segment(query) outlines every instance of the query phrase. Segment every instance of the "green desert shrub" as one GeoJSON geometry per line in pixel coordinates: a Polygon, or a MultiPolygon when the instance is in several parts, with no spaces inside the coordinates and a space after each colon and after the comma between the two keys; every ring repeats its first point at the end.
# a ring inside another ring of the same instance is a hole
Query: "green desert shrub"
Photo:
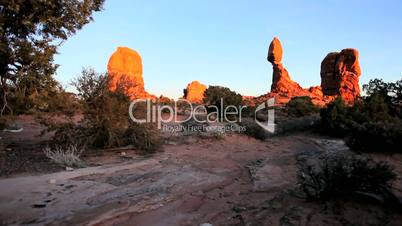
{"type": "Polygon", "coordinates": [[[316,166],[308,165],[301,165],[298,176],[300,188],[305,194],[307,199],[318,200],[326,200],[360,194],[369,194],[381,197],[386,200],[389,199],[395,201],[391,191],[391,183],[396,177],[396,175],[391,167],[384,162],[376,162],[369,158],[353,155],[335,155],[337,156],[327,157],[316,166]]]}
{"type": "Polygon", "coordinates": [[[269,137],[270,134],[264,129],[260,126],[253,120],[248,118],[243,118],[239,125],[245,127],[244,134],[248,136],[253,137],[260,140],[264,140],[269,137]]]}
{"type": "MultiPolygon", "coordinates": [[[[169,98],[162,95],[156,99],[156,103],[161,106],[168,106],[172,107],[173,110],[174,108],[175,103],[174,100],[169,98]]],[[[162,111],[164,113],[169,113],[170,111],[169,109],[165,108],[163,108],[162,111]]]]}
{"type": "Polygon", "coordinates": [[[360,124],[355,124],[352,131],[350,136],[347,139],[347,143],[352,149],[360,151],[369,152],[390,152],[388,153],[402,152],[402,122],[397,120],[393,122],[375,122],[371,121],[360,124]]]}
{"type": "MultiPolygon", "coordinates": [[[[205,96],[203,100],[206,106],[208,113],[215,112],[220,119],[221,115],[221,110],[225,110],[226,106],[232,105],[236,107],[238,111],[239,109],[239,105],[240,107],[242,103],[242,96],[226,87],[216,86],[210,86],[205,90],[204,95],[205,96]]],[[[227,118],[232,121],[235,116],[235,115],[230,114],[227,114],[227,118]]],[[[235,112],[234,108],[230,108],[227,112],[235,112]]]]}
{"type": "MultiPolygon", "coordinates": [[[[7,102],[5,106],[4,116],[27,114],[42,114],[43,112],[50,113],[61,113],[61,114],[74,112],[79,109],[79,105],[78,100],[74,94],[66,91],[64,89],[58,82],[52,79],[51,81],[47,81],[43,84],[37,84],[40,88],[31,87],[31,83],[28,89],[27,84],[15,87],[8,87],[7,102]]],[[[0,90],[0,95],[3,95],[2,90],[0,90]]],[[[3,105],[1,99],[0,101],[0,105],[3,105]]]]}
{"type": "Polygon", "coordinates": [[[37,112],[45,112],[62,114],[69,115],[73,115],[79,111],[80,109],[80,104],[78,99],[75,94],[66,91],[60,88],[56,93],[50,95],[42,96],[42,102],[43,100],[42,108],[37,110],[39,111],[37,112]]]}
{"type": "MultiPolygon", "coordinates": [[[[98,74],[92,69],[85,69],[77,80],[73,82],[78,92],[78,97],[80,98],[81,110],[83,117],[78,123],[71,118],[65,122],[58,122],[42,123],[48,126],[46,131],[55,131],[53,142],[58,145],[67,145],[72,143],[91,148],[109,148],[118,147],[123,145],[132,144],[138,148],[146,151],[153,150],[157,146],[156,135],[159,131],[144,125],[134,125],[131,123],[128,111],[130,100],[125,91],[129,84],[120,83],[115,91],[109,91],[109,80],[107,74],[98,74]]],[[[136,110],[140,111],[145,110],[143,106],[136,110]]],[[[137,116],[139,112],[135,112],[136,118],[137,116]]],[[[143,111],[140,115],[144,115],[143,111]]]]}
{"type": "Polygon", "coordinates": [[[1,1],[0,7],[1,15],[1,43],[0,54],[1,58],[0,62],[1,66],[0,79],[1,83],[0,96],[0,118],[4,115],[16,115],[28,112],[33,108],[37,107],[36,102],[37,98],[51,90],[57,83],[54,77],[58,66],[55,62],[54,57],[57,53],[58,47],[66,40],[70,37],[75,34],[87,24],[93,20],[93,13],[101,10],[104,0],[70,0],[68,1],[1,1]]]}
{"type": "Polygon", "coordinates": [[[256,112],[254,111],[256,111],[256,107],[255,106],[245,105],[243,101],[243,106],[244,106],[246,107],[242,107],[242,109],[241,116],[244,117],[255,117],[256,112]]]}
{"type": "Polygon", "coordinates": [[[309,116],[305,116],[294,118],[290,118],[282,121],[278,121],[276,124],[275,130],[275,134],[279,135],[280,134],[285,134],[303,131],[312,130],[316,130],[318,126],[320,123],[320,117],[317,115],[311,115],[309,116]]]}
{"type": "Polygon", "coordinates": [[[395,82],[389,82],[387,83],[380,79],[374,79],[370,80],[368,84],[363,85],[363,91],[368,95],[366,96],[367,102],[374,98],[378,99],[380,97],[387,107],[387,112],[392,116],[402,118],[402,79],[395,82]]]}
{"type": "Polygon", "coordinates": [[[44,112],[48,113],[72,115],[77,112],[80,108],[80,104],[78,99],[75,94],[66,91],[59,85],[54,87],[40,93],[33,95],[29,96],[30,100],[30,105],[24,105],[26,106],[30,106],[29,110],[27,110],[23,113],[32,113],[41,114],[44,112]]]}
{"type": "Polygon", "coordinates": [[[287,110],[289,115],[298,117],[310,115],[317,112],[318,111],[317,107],[313,104],[312,99],[308,96],[301,96],[299,97],[293,97],[286,105],[287,110]]]}
{"type": "Polygon", "coordinates": [[[83,120],[80,123],[86,130],[89,146],[94,147],[116,147],[122,145],[121,137],[124,133],[124,130],[128,128],[129,124],[128,108],[130,100],[121,89],[114,92],[111,92],[108,88],[108,84],[109,80],[107,75],[98,74],[90,69],[83,71],[82,76],[77,79],[74,84],[79,93],[82,103],[83,120]]]}
{"type": "Polygon", "coordinates": [[[205,130],[209,125],[208,121],[207,120],[207,116],[205,115],[200,115],[195,115],[187,120],[181,122],[182,132],[186,135],[198,135],[203,132],[205,132],[205,130]]]}
{"type": "Polygon", "coordinates": [[[363,86],[364,91],[368,94],[360,100],[358,100],[352,105],[346,105],[340,97],[321,110],[320,114],[321,118],[321,127],[322,131],[334,136],[346,137],[349,145],[354,149],[360,151],[397,152],[401,152],[402,127],[401,108],[401,93],[402,91],[401,80],[394,83],[385,83],[377,79],[369,82],[369,84],[363,86]]]}
{"type": "Polygon", "coordinates": [[[91,146],[89,143],[89,132],[87,135],[87,130],[81,125],[77,125],[71,118],[67,118],[65,122],[59,122],[50,117],[42,117],[36,120],[40,123],[46,127],[46,129],[42,131],[42,135],[49,132],[53,132],[54,134],[51,141],[51,145],[57,145],[63,147],[70,146],[68,145],[75,144],[81,147],[87,147],[91,146]]]}
{"type": "Polygon", "coordinates": [[[78,79],[73,82],[78,92],[81,101],[83,118],[78,124],[71,122],[68,123],[56,130],[55,139],[66,138],[73,136],[85,139],[85,141],[79,140],[73,142],[82,143],[89,147],[100,148],[107,148],[120,146],[125,143],[125,142],[120,139],[129,125],[128,107],[131,100],[126,96],[122,90],[118,90],[111,92],[108,88],[108,83],[109,81],[107,75],[98,74],[93,69],[86,69],[78,79]],[[74,131],[74,135],[70,133],[74,131]]]}
{"type": "Polygon", "coordinates": [[[125,132],[124,136],[128,144],[132,144],[137,148],[141,150],[146,154],[152,153],[159,150],[163,144],[163,140],[158,129],[157,129],[156,125],[149,123],[140,124],[136,123],[131,123],[129,127],[125,132]]]}
{"type": "Polygon", "coordinates": [[[346,134],[350,129],[352,125],[353,121],[349,112],[348,106],[344,103],[343,99],[339,97],[332,102],[327,105],[326,108],[321,109],[320,113],[321,119],[321,125],[324,131],[332,135],[338,136],[342,136],[346,134]]]}

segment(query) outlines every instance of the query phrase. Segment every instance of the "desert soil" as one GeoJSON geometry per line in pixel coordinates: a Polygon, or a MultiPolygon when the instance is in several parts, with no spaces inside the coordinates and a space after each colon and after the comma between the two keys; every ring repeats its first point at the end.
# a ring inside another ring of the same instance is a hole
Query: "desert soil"
{"type": "MultiPolygon", "coordinates": [[[[163,151],[147,157],[140,156],[126,149],[123,157],[120,151],[112,151],[101,156],[88,156],[85,160],[99,165],[67,171],[62,171],[51,173],[26,173],[0,178],[0,225],[156,225],[199,225],[203,223],[209,223],[213,225],[394,225],[401,225],[402,219],[401,214],[394,210],[387,209],[371,200],[346,200],[321,203],[305,201],[297,188],[298,161],[309,159],[322,152],[349,151],[343,141],[322,137],[304,132],[298,134],[276,137],[263,141],[236,134],[228,135],[222,139],[187,137],[180,142],[170,142],[163,147],[163,151]]],[[[379,157],[395,166],[398,174],[402,176],[401,156],[379,157]]],[[[402,187],[402,183],[400,179],[393,185],[399,193],[402,187]]]]}

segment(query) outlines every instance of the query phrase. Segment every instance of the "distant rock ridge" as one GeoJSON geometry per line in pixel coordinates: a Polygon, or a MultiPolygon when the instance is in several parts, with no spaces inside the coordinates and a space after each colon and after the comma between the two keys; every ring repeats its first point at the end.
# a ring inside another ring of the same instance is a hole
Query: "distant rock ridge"
{"type": "Polygon", "coordinates": [[[127,47],[117,47],[116,51],[112,54],[108,62],[108,75],[110,78],[109,89],[113,91],[117,89],[120,85],[124,84],[124,89],[126,93],[131,99],[148,98],[155,99],[156,97],[152,95],[145,91],[144,85],[142,64],[142,60],[140,55],[136,51],[131,49],[127,47]]]}
{"type": "Polygon", "coordinates": [[[183,90],[184,94],[183,98],[191,102],[196,103],[202,103],[204,97],[204,93],[207,88],[207,86],[203,84],[202,84],[198,81],[192,81],[192,82],[188,84],[186,88],[183,90]]]}

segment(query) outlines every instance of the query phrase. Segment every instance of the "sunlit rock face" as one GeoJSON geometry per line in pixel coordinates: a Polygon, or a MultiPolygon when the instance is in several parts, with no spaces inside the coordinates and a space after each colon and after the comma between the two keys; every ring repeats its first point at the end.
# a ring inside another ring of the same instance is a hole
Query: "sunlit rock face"
{"type": "Polygon", "coordinates": [[[359,52],[355,49],[350,48],[342,50],[340,53],[334,52],[330,53],[325,57],[321,64],[321,85],[323,94],[329,96],[341,96],[345,101],[350,103],[360,96],[359,78],[361,74],[361,71],[359,61],[359,52]]]}
{"type": "Polygon", "coordinates": [[[146,92],[144,88],[143,72],[142,65],[142,60],[140,55],[136,51],[131,49],[127,47],[118,47],[112,55],[109,60],[108,65],[108,75],[110,78],[109,89],[113,91],[117,89],[120,86],[124,86],[124,90],[128,96],[132,99],[145,98],[154,98],[154,96],[146,92]]]}
{"type": "Polygon", "coordinates": [[[297,83],[292,80],[288,72],[284,67],[282,63],[283,49],[281,43],[276,36],[272,41],[269,47],[267,59],[273,66],[273,75],[271,88],[271,92],[276,93],[287,93],[291,94],[293,93],[297,93],[303,90],[301,86],[297,83]]]}
{"type": "Polygon", "coordinates": [[[345,49],[338,53],[329,53],[321,63],[321,86],[315,86],[305,89],[304,89],[296,82],[291,79],[288,72],[282,63],[283,54],[284,50],[279,39],[275,37],[270,44],[267,59],[273,65],[273,73],[271,89],[270,93],[260,98],[261,99],[269,97],[270,98],[275,97],[278,104],[286,104],[292,97],[301,96],[310,96],[315,104],[322,106],[330,102],[338,96],[340,96],[344,99],[346,103],[353,103],[355,99],[360,96],[359,77],[361,75],[361,71],[358,58],[359,58],[359,52],[355,49],[345,49]]]}
{"type": "Polygon", "coordinates": [[[317,97],[322,97],[323,95],[323,94],[321,86],[313,86],[309,88],[308,91],[312,96],[317,97]]]}
{"type": "Polygon", "coordinates": [[[206,85],[202,84],[201,83],[197,81],[193,81],[187,85],[186,89],[184,89],[184,94],[183,98],[184,98],[189,101],[195,103],[200,103],[202,102],[204,97],[204,93],[207,88],[206,85]]]}
{"type": "Polygon", "coordinates": [[[267,60],[273,64],[280,64],[282,63],[283,53],[283,49],[280,40],[276,37],[275,36],[269,46],[267,60]]]}

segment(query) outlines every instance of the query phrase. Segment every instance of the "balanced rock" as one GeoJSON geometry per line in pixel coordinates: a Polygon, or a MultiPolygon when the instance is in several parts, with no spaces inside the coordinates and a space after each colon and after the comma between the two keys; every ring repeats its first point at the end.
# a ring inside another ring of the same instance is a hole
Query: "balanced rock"
{"type": "Polygon", "coordinates": [[[278,38],[275,37],[270,44],[267,59],[273,65],[273,73],[271,89],[271,93],[254,98],[246,98],[244,99],[251,103],[256,104],[263,102],[268,98],[275,98],[275,103],[279,105],[285,104],[294,97],[299,96],[308,96],[312,99],[313,103],[319,106],[324,106],[332,101],[337,97],[340,96],[344,99],[346,103],[353,103],[354,100],[360,96],[359,77],[361,75],[361,71],[358,58],[359,58],[359,52],[355,49],[345,49],[340,52],[329,53],[321,63],[321,86],[314,86],[304,89],[297,83],[292,80],[288,72],[282,63],[283,53],[283,49],[281,43],[278,38]]]}
{"type": "Polygon", "coordinates": [[[109,89],[114,91],[120,87],[131,99],[146,98],[156,98],[153,96],[146,92],[144,86],[142,63],[141,56],[134,50],[127,47],[118,47],[116,51],[112,55],[109,60],[108,65],[108,75],[110,78],[109,89]]]}
{"type": "Polygon", "coordinates": [[[280,40],[276,37],[274,37],[274,38],[270,44],[268,52],[267,60],[273,64],[281,64],[281,63],[283,56],[283,49],[280,40]]]}
{"type": "Polygon", "coordinates": [[[359,63],[359,54],[358,50],[349,48],[350,49],[343,49],[340,53],[336,52],[330,53],[325,57],[321,64],[321,86],[323,94],[329,96],[341,96],[345,101],[350,103],[360,96],[359,77],[361,75],[361,71],[359,63]]]}
{"type": "Polygon", "coordinates": [[[184,94],[183,98],[184,98],[189,101],[195,103],[200,103],[202,102],[204,97],[204,93],[207,88],[206,85],[202,84],[201,83],[197,81],[193,81],[187,85],[186,89],[183,90],[184,94]]]}
{"type": "Polygon", "coordinates": [[[314,87],[310,87],[308,90],[308,91],[311,95],[312,96],[317,97],[321,97],[323,96],[323,92],[322,91],[321,86],[312,86],[314,87]]]}
{"type": "Polygon", "coordinates": [[[282,64],[283,50],[281,43],[277,37],[274,37],[269,47],[267,59],[273,66],[273,75],[271,88],[271,92],[292,95],[303,91],[303,88],[299,84],[295,82],[291,79],[289,74],[282,64]]]}

